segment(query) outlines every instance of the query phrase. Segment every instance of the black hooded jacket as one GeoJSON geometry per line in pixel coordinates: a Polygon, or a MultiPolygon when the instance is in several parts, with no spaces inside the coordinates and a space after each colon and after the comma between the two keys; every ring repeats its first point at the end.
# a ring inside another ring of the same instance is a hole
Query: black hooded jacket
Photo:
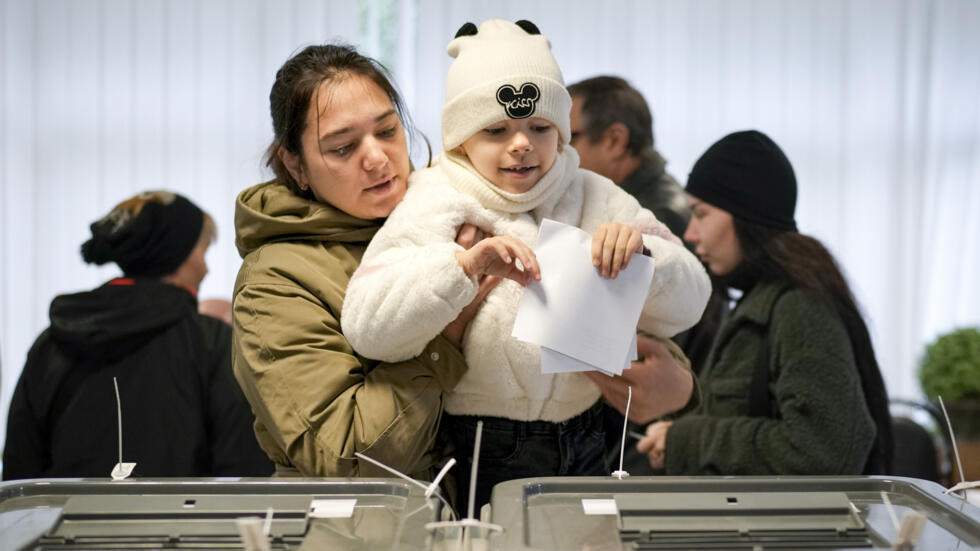
{"type": "Polygon", "coordinates": [[[107,477],[120,458],[117,407],[113,378],[118,382],[122,416],[122,461],[137,463],[132,476],[153,477],[194,476],[268,476],[273,467],[256,442],[252,429],[253,415],[232,374],[230,357],[231,329],[222,321],[198,314],[196,298],[184,289],[153,279],[116,279],[94,290],[55,298],[50,307],[51,326],[35,341],[11,401],[3,465],[3,479],[62,477],[107,477]]]}

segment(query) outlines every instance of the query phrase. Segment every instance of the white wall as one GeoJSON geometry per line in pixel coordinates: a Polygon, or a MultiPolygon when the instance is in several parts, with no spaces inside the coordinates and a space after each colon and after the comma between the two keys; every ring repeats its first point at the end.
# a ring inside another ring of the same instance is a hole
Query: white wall
{"type": "Polygon", "coordinates": [[[77,252],[91,222],[120,200],[142,189],[171,188],[189,196],[216,217],[220,240],[207,256],[211,270],[200,297],[228,296],[240,261],[233,247],[232,205],[236,192],[266,176],[260,158],[271,134],[266,97],[278,66],[301,45],[341,38],[383,58],[393,69],[416,121],[437,147],[448,42],[462,23],[496,17],[533,20],[549,38],[568,82],[605,72],[626,76],[645,94],[653,109],[658,148],[670,162],[668,169],[682,182],[697,156],[724,133],[745,128],[762,129],[783,146],[796,169],[801,188],[797,216],[802,231],[822,239],[841,262],[867,315],[890,393],[897,396],[916,396],[915,363],[925,341],[952,327],[980,324],[980,86],[980,2],[972,0],[716,0],[472,2],[441,0],[292,0],[3,0],[0,6],[0,218],[0,348],[3,368],[0,420],[4,428],[10,395],[32,339],[47,325],[47,307],[54,294],[92,287],[115,275],[115,269],[84,266],[77,252]]]}

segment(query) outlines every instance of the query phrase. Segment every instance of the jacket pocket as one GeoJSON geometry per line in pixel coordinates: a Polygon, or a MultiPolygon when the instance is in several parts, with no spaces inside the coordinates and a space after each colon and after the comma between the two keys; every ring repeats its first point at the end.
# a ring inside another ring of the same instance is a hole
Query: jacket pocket
{"type": "Polygon", "coordinates": [[[749,414],[749,380],[744,378],[722,378],[710,380],[706,389],[707,397],[706,401],[709,405],[711,414],[717,416],[729,416],[733,415],[744,416],[749,414]]]}

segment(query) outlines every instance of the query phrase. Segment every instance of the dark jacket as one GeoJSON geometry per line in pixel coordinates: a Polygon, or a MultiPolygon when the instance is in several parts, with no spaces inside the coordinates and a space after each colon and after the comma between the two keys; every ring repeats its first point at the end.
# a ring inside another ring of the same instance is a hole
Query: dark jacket
{"type": "Polygon", "coordinates": [[[828,304],[806,291],[761,283],[748,291],[718,334],[701,379],[703,395],[699,409],[675,421],[667,433],[665,467],[668,475],[769,475],[784,474],[839,475],[861,474],[875,439],[876,427],[866,404],[848,333],[841,318],[828,304]],[[750,384],[756,360],[767,357],[773,418],[749,416],[750,384]],[[759,347],[767,342],[768,352],[760,356],[759,347]]]}
{"type": "Polygon", "coordinates": [[[637,199],[641,206],[653,212],[657,219],[667,225],[671,232],[682,238],[691,215],[691,210],[683,189],[675,179],[665,171],[666,160],[654,150],[649,158],[621,182],[620,187],[637,199]]]}
{"type": "Polygon", "coordinates": [[[3,467],[3,479],[51,477],[108,477],[120,454],[114,376],[118,383],[122,415],[122,460],[136,463],[134,476],[267,476],[273,467],[259,448],[252,432],[253,415],[230,370],[231,329],[224,322],[198,314],[196,298],[184,289],[153,279],[116,279],[92,291],[60,296],[51,301],[51,326],[40,335],[31,349],[11,402],[3,467]]]}

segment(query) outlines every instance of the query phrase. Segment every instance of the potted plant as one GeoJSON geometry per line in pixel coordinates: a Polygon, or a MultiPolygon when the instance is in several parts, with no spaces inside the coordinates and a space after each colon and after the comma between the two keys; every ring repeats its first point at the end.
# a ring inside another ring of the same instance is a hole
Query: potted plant
{"type": "Polygon", "coordinates": [[[933,401],[938,402],[937,398],[941,395],[956,436],[964,470],[972,472],[965,475],[969,481],[980,475],[980,442],[980,331],[976,328],[962,328],[941,335],[927,346],[918,373],[923,392],[933,401]]]}

